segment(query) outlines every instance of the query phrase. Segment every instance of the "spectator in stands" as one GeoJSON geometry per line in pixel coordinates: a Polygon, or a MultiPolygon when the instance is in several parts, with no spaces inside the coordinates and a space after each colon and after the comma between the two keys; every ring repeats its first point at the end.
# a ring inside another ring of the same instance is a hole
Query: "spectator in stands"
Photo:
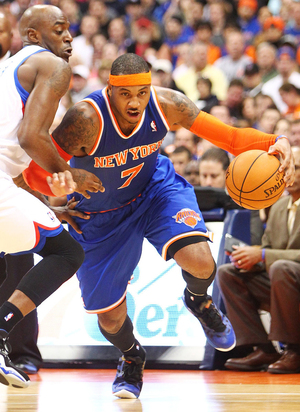
{"type": "MultiPolygon", "coordinates": [[[[277,121],[277,122],[274,129],[274,134],[281,135],[285,135],[290,141],[291,144],[291,121],[287,119],[283,118],[282,118],[277,121]]],[[[300,132],[300,128],[299,127],[299,132],[300,132]]],[[[299,133],[299,138],[300,136],[300,134],[299,133]]],[[[299,142],[300,144],[300,139],[299,142]]],[[[292,143],[291,145],[293,146],[292,143]]]]}
{"type": "Polygon", "coordinates": [[[248,246],[244,247],[236,247],[231,256],[231,263],[219,266],[217,273],[217,279],[221,290],[228,316],[234,328],[236,334],[238,347],[246,346],[255,349],[247,357],[227,360],[225,365],[228,369],[246,371],[266,370],[271,373],[282,374],[300,372],[300,321],[299,312],[300,290],[300,265],[299,261],[300,231],[300,147],[293,149],[296,168],[296,178],[294,184],[287,188],[289,195],[279,199],[271,208],[263,238],[261,247],[248,246]],[[271,317],[270,334],[267,333],[262,323],[259,309],[269,310],[271,317]],[[271,341],[278,341],[286,345],[282,356],[275,349],[271,341]]]}
{"type": "Polygon", "coordinates": [[[152,83],[155,85],[172,89],[183,93],[183,91],[179,89],[173,79],[172,74],[172,64],[169,60],[165,59],[155,59],[157,60],[153,60],[152,67],[152,72],[153,78],[152,83]]]}
{"type": "Polygon", "coordinates": [[[256,128],[257,114],[254,97],[253,97],[248,96],[243,99],[242,104],[242,115],[244,119],[248,121],[248,126],[256,128]]]}
{"type": "Polygon", "coordinates": [[[256,94],[260,92],[262,85],[261,80],[262,82],[262,76],[258,66],[256,63],[251,63],[245,67],[244,75],[242,79],[244,87],[244,90],[248,96],[255,96],[256,94]]]}
{"type": "Polygon", "coordinates": [[[245,44],[251,44],[253,40],[253,37],[257,35],[261,30],[260,24],[256,16],[257,12],[258,6],[257,0],[239,0],[238,2],[237,11],[238,17],[237,21],[242,31],[245,44]]]}
{"type": "Polygon", "coordinates": [[[212,82],[207,78],[200,76],[197,81],[197,88],[199,92],[200,98],[195,103],[199,109],[209,113],[211,108],[214,106],[219,104],[219,101],[217,97],[213,94],[212,93],[212,82]]]}
{"type": "Polygon", "coordinates": [[[164,21],[164,27],[165,35],[163,40],[163,44],[159,51],[159,58],[165,58],[171,61],[174,68],[176,66],[178,55],[177,49],[180,44],[192,41],[192,34],[190,28],[184,24],[183,18],[181,14],[178,13],[167,16],[164,21]]]}
{"type": "Polygon", "coordinates": [[[270,43],[266,42],[262,42],[257,46],[256,51],[256,62],[262,77],[261,76],[261,80],[263,84],[277,75],[278,73],[276,66],[276,56],[277,50],[275,46],[270,43]]]}
{"type": "Polygon", "coordinates": [[[207,60],[208,58],[208,45],[200,41],[199,43],[191,45],[192,66],[183,74],[177,77],[176,82],[177,87],[183,90],[186,95],[193,101],[197,101],[199,98],[199,93],[197,89],[197,80],[200,76],[209,78],[212,83],[212,93],[216,95],[219,100],[224,100],[227,92],[228,82],[222,70],[212,65],[208,64],[207,60]]]}
{"type": "Polygon", "coordinates": [[[263,25],[263,29],[261,33],[260,33],[255,37],[254,42],[255,46],[257,46],[261,43],[263,42],[267,42],[273,45],[277,48],[280,46],[280,42],[282,37],[284,33],[285,23],[281,17],[275,16],[273,16],[266,19],[263,25]]]}
{"type": "Polygon", "coordinates": [[[81,19],[80,30],[81,34],[79,36],[75,37],[72,43],[73,49],[73,54],[72,58],[78,57],[82,64],[86,65],[88,68],[92,68],[93,58],[93,53],[94,51],[92,43],[92,39],[94,35],[98,32],[99,28],[99,22],[95,16],[86,15],[81,19]]]}
{"type": "Polygon", "coordinates": [[[218,104],[220,105],[218,105],[213,106],[210,110],[210,114],[222,121],[224,123],[229,125],[233,125],[233,120],[230,114],[230,112],[229,108],[225,105],[218,104]]]}
{"type": "Polygon", "coordinates": [[[213,147],[204,152],[202,156],[199,161],[199,173],[200,185],[204,187],[212,187],[225,189],[226,171],[230,163],[229,157],[226,151],[217,147],[213,147]]]}
{"type": "Polygon", "coordinates": [[[197,136],[189,130],[186,129],[182,127],[179,127],[175,132],[174,139],[173,143],[165,148],[166,153],[169,154],[173,152],[176,148],[183,146],[187,148],[190,151],[192,159],[197,160],[197,146],[199,141],[199,137],[197,136]]]}
{"type": "Polygon", "coordinates": [[[198,20],[195,24],[194,29],[195,33],[193,39],[193,43],[202,42],[208,45],[208,49],[207,60],[208,64],[213,64],[217,59],[221,57],[221,48],[215,45],[211,42],[212,34],[212,26],[210,22],[205,20],[198,20]]]}
{"type": "Polygon", "coordinates": [[[140,0],[126,0],[124,1],[125,9],[125,17],[124,15],[125,22],[127,27],[130,27],[131,23],[141,17],[142,17],[143,13],[143,8],[140,0]]]}
{"type": "Polygon", "coordinates": [[[161,33],[156,23],[146,17],[142,17],[132,23],[131,28],[131,38],[132,42],[127,48],[127,53],[134,53],[140,56],[145,58],[145,52],[150,48],[154,49],[157,53],[162,44],[161,37],[161,33]]]}
{"type": "Polygon", "coordinates": [[[243,117],[242,114],[242,103],[244,96],[244,87],[243,83],[241,79],[233,79],[230,83],[227,92],[226,98],[223,100],[222,105],[223,105],[227,106],[230,112],[230,116],[233,118],[237,119],[241,119],[243,117]]]}
{"type": "Polygon", "coordinates": [[[289,119],[291,120],[296,119],[300,117],[300,91],[297,87],[290,83],[285,83],[279,88],[279,92],[282,100],[287,106],[287,109],[283,114],[284,117],[289,119]]]}
{"type": "Polygon", "coordinates": [[[185,74],[192,64],[192,51],[190,43],[183,43],[178,46],[177,50],[178,52],[178,56],[175,69],[173,71],[173,75],[172,75],[175,82],[176,82],[177,78],[179,78],[184,74],[185,74]]]}
{"type": "Polygon", "coordinates": [[[107,37],[108,37],[108,28],[109,24],[114,18],[118,17],[118,12],[114,9],[113,8],[108,6],[108,2],[106,2],[103,0],[89,0],[88,7],[88,13],[86,14],[96,17],[99,25],[99,31],[107,37]]]}
{"type": "Polygon", "coordinates": [[[185,168],[183,176],[190,184],[194,186],[198,186],[200,185],[199,172],[199,161],[197,160],[191,160],[187,165],[185,168]]]}
{"type": "Polygon", "coordinates": [[[294,0],[291,3],[291,10],[289,22],[288,26],[285,30],[285,34],[288,34],[293,36],[296,38],[298,45],[300,41],[300,4],[298,1],[294,0]]]}
{"type": "Polygon", "coordinates": [[[287,106],[282,100],[279,91],[280,86],[284,83],[288,82],[300,88],[300,74],[297,69],[296,54],[295,50],[291,47],[286,45],[279,48],[277,54],[277,69],[279,74],[268,81],[262,86],[262,93],[270,96],[273,100],[278,109],[283,113],[287,110],[287,106]]]}
{"type": "Polygon", "coordinates": [[[216,67],[223,71],[229,83],[234,79],[242,78],[244,74],[245,68],[248,64],[252,63],[252,59],[248,56],[244,54],[245,44],[242,32],[234,31],[226,36],[225,44],[228,55],[224,56],[220,58],[214,63],[214,67],[216,67]]]}
{"type": "Polygon", "coordinates": [[[279,111],[276,107],[269,107],[262,113],[261,117],[257,122],[256,130],[257,129],[263,131],[267,133],[273,133],[275,126],[280,118],[281,118],[281,115],[279,111]]]}
{"type": "Polygon", "coordinates": [[[289,141],[290,141],[291,146],[295,146],[300,147],[300,119],[297,119],[291,122],[291,129],[289,141]]]}
{"type": "Polygon", "coordinates": [[[128,46],[130,45],[131,41],[128,37],[127,29],[123,18],[121,17],[117,17],[115,18],[109,22],[108,27],[108,38],[109,42],[113,43],[117,47],[119,55],[125,53],[127,49],[128,46]]]}
{"type": "Polygon", "coordinates": [[[88,82],[90,74],[90,71],[87,66],[83,65],[76,65],[72,70],[73,75],[72,78],[72,82],[70,90],[70,94],[73,104],[77,103],[93,91],[92,87],[90,86],[88,82]]]}
{"type": "Polygon", "coordinates": [[[61,0],[60,4],[60,8],[67,17],[70,23],[69,31],[73,37],[77,36],[79,33],[80,24],[82,16],[80,10],[78,3],[74,0],[61,0]]]}
{"type": "Polygon", "coordinates": [[[187,147],[183,146],[179,146],[178,148],[177,146],[173,152],[169,154],[169,158],[173,164],[176,173],[182,176],[184,176],[184,172],[187,165],[190,161],[192,157],[191,153],[187,147]]]}
{"type": "Polygon", "coordinates": [[[208,3],[209,13],[209,17],[206,19],[210,21],[212,27],[212,31],[211,42],[218,47],[222,47],[224,44],[224,30],[226,22],[227,17],[226,8],[226,2],[216,0],[212,0],[208,3]]]}

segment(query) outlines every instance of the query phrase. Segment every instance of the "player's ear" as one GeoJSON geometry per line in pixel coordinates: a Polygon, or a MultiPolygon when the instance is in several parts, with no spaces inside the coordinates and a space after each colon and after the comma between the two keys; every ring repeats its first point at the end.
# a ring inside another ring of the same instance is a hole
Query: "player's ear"
{"type": "Polygon", "coordinates": [[[32,28],[28,28],[27,31],[27,37],[30,42],[34,44],[38,44],[40,39],[39,38],[39,33],[36,29],[32,28]]]}
{"type": "Polygon", "coordinates": [[[107,91],[109,98],[111,95],[112,87],[109,81],[108,82],[107,91]]]}

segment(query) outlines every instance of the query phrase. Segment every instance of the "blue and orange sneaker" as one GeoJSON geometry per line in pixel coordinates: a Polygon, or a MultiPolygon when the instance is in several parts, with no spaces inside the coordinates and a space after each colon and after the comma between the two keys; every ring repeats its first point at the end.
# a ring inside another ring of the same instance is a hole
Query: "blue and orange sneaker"
{"type": "Polygon", "coordinates": [[[236,343],[236,339],[234,331],[230,322],[226,316],[218,309],[217,309],[212,300],[211,296],[207,295],[205,299],[201,304],[198,309],[193,308],[189,307],[186,301],[185,296],[182,298],[185,306],[200,322],[205,334],[208,341],[214,348],[220,351],[229,351],[235,347],[236,343]]]}
{"type": "Polygon", "coordinates": [[[9,343],[8,344],[7,332],[1,329],[0,330],[0,383],[4,385],[9,386],[16,388],[26,388],[29,386],[30,380],[28,376],[21,370],[14,365],[11,361],[8,355],[11,351],[11,347],[9,343]]]}
{"type": "Polygon", "coordinates": [[[123,356],[119,358],[119,362],[117,368],[117,374],[112,386],[112,390],[114,395],[120,398],[135,399],[139,397],[143,384],[143,373],[145,365],[145,360],[143,360],[139,357],[128,357],[123,355],[123,356]]]}

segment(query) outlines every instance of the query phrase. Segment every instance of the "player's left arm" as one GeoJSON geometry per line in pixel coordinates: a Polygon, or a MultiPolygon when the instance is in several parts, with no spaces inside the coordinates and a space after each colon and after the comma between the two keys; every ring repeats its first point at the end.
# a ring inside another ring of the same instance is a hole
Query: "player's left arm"
{"type": "Polygon", "coordinates": [[[264,150],[272,154],[278,153],[281,158],[281,167],[285,172],[285,182],[287,186],[291,185],[294,180],[294,162],[290,145],[286,138],[281,138],[276,141],[277,136],[273,134],[267,134],[252,128],[236,128],[225,124],[210,114],[200,111],[194,103],[183,94],[169,89],[161,88],[157,87],[156,89],[160,105],[167,119],[170,126],[176,125],[181,126],[191,131],[198,136],[207,140],[221,148],[235,155],[235,156],[245,151],[256,149],[264,150]]]}

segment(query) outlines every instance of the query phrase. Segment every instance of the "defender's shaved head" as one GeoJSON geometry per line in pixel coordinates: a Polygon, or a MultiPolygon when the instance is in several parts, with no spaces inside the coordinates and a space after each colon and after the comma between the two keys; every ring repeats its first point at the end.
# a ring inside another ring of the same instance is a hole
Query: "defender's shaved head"
{"type": "Polygon", "coordinates": [[[23,42],[26,42],[28,39],[28,29],[40,30],[46,22],[55,20],[59,19],[62,15],[62,11],[58,7],[50,5],[36,5],[27,9],[22,16],[19,23],[19,31],[23,42]]]}

